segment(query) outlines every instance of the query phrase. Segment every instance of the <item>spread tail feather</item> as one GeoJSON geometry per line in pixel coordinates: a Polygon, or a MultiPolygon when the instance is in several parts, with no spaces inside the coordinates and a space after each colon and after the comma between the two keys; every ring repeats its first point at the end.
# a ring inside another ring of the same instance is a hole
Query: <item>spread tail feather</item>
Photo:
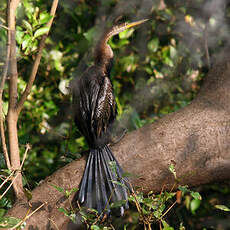
{"type": "Polygon", "coordinates": [[[128,208],[128,188],[126,182],[122,178],[123,171],[111,151],[109,147],[106,145],[101,148],[91,149],[88,158],[83,177],[80,186],[80,188],[73,201],[78,200],[81,205],[88,208],[92,208],[97,210],[99,214],[103,212],[106,207],[107,211],[105,212],[110,212],[110,204],[117,201],[124,200],[126,201],[124,205],[120,208],[120,214],[123,215],[124,209],[128,208]],[[110,161],[115,162],[116,168],[114,171],[110,165],[110,161]],[[120,183],[114,183],[114,181],[118,181],[120,183]]]}

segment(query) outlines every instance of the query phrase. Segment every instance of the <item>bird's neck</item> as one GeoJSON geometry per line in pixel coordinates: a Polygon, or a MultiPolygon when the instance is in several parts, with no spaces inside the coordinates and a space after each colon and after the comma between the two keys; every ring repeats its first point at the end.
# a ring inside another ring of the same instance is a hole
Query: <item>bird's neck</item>
{"type": "Polygon", "coordinates": [[[95,65],[96,65],[102,68],[104,72],[108,75],[110,74],[113,63],[113,53],[111,48],[104,40],[97,45],[95,52],[95,65]]]}

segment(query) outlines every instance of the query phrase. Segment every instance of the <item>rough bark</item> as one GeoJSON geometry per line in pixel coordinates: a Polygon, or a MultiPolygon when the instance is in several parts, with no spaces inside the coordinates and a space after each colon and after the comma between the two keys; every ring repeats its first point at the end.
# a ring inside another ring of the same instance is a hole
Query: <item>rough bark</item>
{"type": "MultiPolygon", "coordinates": [[[[117,144],[112,148],[114,153],[124,170],[134,175],[131,179],[132,184],[147,192],[151,190],[158,193],[164,185],[166,189],[171,187],[174,182],[173,177],[167,168],[172,161],[176,163],[176,169],[180,184],[185,184],[192,186],[208,183],[215,181],[221,181],[230,178],[230,141],[229,143],[230,132],[230,61],[228,60],[223,63],[218,64],[211,70],[206,79],[199,94],[193,102],[185,108],[177,112],[167,115],[157,122],[139,129],[127,135],[117,144]]],[[[73,162],[59,170],[49,177],[33,191],[33,196],[31,203],[34,209],[44,202],[48,202],[45,206],[27,220],[27,225],[26,229],[56,229],[52,222],[55,222],[59,229],[66,229],[67,218],[56,209],[59,207],[68,207],[68,202],[64,199],[63,195],[49,185],[52,184],[68,189],[79,186],[85,163],[85,158],[73,162]]],[[[9,211],[8,215],[24,218],[30,206],[25,202],[19,202],[9,211]]]]}

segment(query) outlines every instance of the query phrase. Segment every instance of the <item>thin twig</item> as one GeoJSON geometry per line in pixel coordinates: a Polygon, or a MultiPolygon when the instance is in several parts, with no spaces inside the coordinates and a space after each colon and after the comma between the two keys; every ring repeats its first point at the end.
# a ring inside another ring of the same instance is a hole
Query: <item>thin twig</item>
{"type": "Polygon", "coordinates": [[[0,186],[0,190],[2,188],[4,184],[10,180],[14,173],[14,171],[12,171],[8,177],[4,180],[0,186]]]}
{"type": "MultiPolygon", "coordinates": [[[[28,211],[27,214],[24,218],[24,219],[19,222],[15,227],[14,225],[14,229],[15,229],[21,225],[35,213],[45,205],[48,203],[46,202],[42,204],[32,212],[28,215],[28,211]]],[[[30,209],[29,210],[30,212],[30,209]]]]}
{"type": "Polygon", "coordinates": [[[60,230],[57,225],[52,219],[48,218],[48,220],[52,221],[51,222],[57,230],[60,230]]]}
{"type": "Polygon", "coordinates": [[[42,204],[32,212],[27,216],[26,216],[25,220],[27,220],[29,218],[40,209],[45,205],[48,203],[46,202],[45,202],[42,204]]]}
{"type": "Polygon", "coordinates": [[[24,154],[22,162],[20,166],[20,171],[22,169],[24,162],[27,156],[28,151],[31,149],[30,143],[29,145],[27,142],[26,147],[26,149],[24,154]]]}
{"type": "Polygon", "coordinates": [[[21,170],[23,166],[25,160],[27,156],[28,151],[32,148],[31,147],[28,143],[26,146],[26,148],[23,158],[22,162],[20,166],[19,170],[12,171],[11,173],[4,181],[0,186],[0,188],[8,181],[9,181],[13,174],[16,172],[16,174],[12,181],[5,191],[4,192],[0,197],[0,201],[3,196],[4,198],[5,193],[6,194],[13,184],[13,183],[16,179],[17,177],[21,172],[21,170]]]}
{"type": "Polygon", "coordinates": [[[31,209],[31,206],[27,211],[25,217],[17,224],[12,228],[10,229],[16,229],[24,223],[25,221],[26,216],[28,215],[31,209]]]}
{"type": "Polygon", "coordinates": [[[111,223],[110,226],[113,230],[115,230],[115,229],[111,223]]]}
{"type": "Polygon", "coordinates": [[[160,219],[162,220],[162,219],[173,207],[177,202],[176,200],[166,211],[161,217],[160,219]]]}
{"type": "Polygon", "coordinates": [[[16,171],[16,174],[14,178],[10,184],[4,192],[0,197],[0,201],[2,198],[2,196],[3,198],[5,194],[6,194],[13,184],[17,177],[20,173],[19,172],[21,171],[16,171]]]}
{"type": "Polygon", "coordinates": [[[4,29],[8,30],[10,29],[6,26],[2,25],[0,25],[0,27],[4,28],[4,29]]]}
{"type": "MultiPolygon", "coordinates": [[[[23,105],[27,98],[30,93],[31,89],[37,73],[41,58],[42,54],[42,51],[45,46],[45,42],[48,35],[49,30],[46,34],[44,34],[39,45],[38,53],[34,62],[30,76],[28,82],[24,91],[17,105],[17,113],[19,114],[22,109],[23,105]]],[[[52,16],[51,20],[47,23],[47,27],[51,28],[51,27],[58,4],[58,0],[53,0],[52,6],[51,8],[50,15],[52,16]]]]}

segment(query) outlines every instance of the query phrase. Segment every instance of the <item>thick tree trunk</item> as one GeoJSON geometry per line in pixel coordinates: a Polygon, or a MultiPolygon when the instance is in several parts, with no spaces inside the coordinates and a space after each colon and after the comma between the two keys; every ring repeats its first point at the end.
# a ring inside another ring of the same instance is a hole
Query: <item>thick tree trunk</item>
{"type": "MultiPolygon", "coordinates": [[[[192,186],[228,179],[230,178],[230,73],[230,60],[215,66],[208,75],[199,94],[193,102],[185,108],[177,112],[167,115],[157,122],[139,129],[127,135],[117,144],[112,148],[116,157],[125,171],[134,175],[130,179],[134,187],[138,186],[146,192],[150,191],[159,192],[163,186],[170,189],[174,181],[173,177],[168,168],[171,162],[175,162],[177,174],[180,184],[185,184],[192,186]]],[[[30,201],[34,209],[46,201],[46,205],[27,220],[26,229],[56,229],[53,222],[57,225],[59,229],[66,229],[67,218],[56,209],[59,207],[68,207],[68,202],[64,199],[63,195],[49,185],[52,184],[68,189],[78,186],[80,182],[84,168],[85,162],[85,158],[73,162],[59,170],[49,177],[33,191],[33,199],[30,201]]],[[[23,218],[26,214],[29,208],[28,204],[20,202],[16,204],[8,213],[8,215],[23,218]]]]}

